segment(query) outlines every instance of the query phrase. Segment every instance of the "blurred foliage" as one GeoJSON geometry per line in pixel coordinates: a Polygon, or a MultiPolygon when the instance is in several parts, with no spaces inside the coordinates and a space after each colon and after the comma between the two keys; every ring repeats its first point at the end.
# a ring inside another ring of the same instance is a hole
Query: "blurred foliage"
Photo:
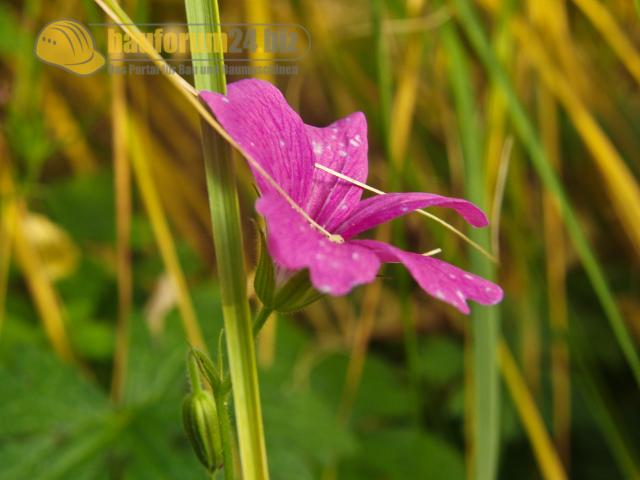
{"type": "MultiPolygon", "coordinates": [[[[464,119],[477,133],[487,198],[503,198],[492,239],[501,246],[497,277],[507,295],[500,309],[502,337],[513,353],[530,405],[513,393],[513,383],[501,385],[499,478],[539,478],[556,457],[572,479],[639,478],[640,424],[638,385],[616,338],[571,234],[566,211],[557,210],[555,193],[530,162],[535,152],[518,126],[526,122],[574,211],[577,224],[589,244],[636,352],[640,335],[637,178],[640,171],[639,20],[631,1],[573,0],[515,2],[479,1],[272,2],[221,2],[223,22],[243,22],[256,4],[276,22],[301,23],[312,33],[312,50],[299,64],[299,75],[274,79],[308,123],[324,125],[353,110],[364,110],[369,121],[370,183],[378,187],[466,196],[461,126],[449,56],[442,38],[443,25],[449,25],[468,61],[469,76],[463,86],[474,101],[464,119]],[[505,89],[496,87],[496,66],[485,60],[455,6],[469,5],[483,17],[483,32],[522,115],[519,123],[505,103],[505,89]],[[496,179],[507,161],[502,152],[513,139],[502,197],[496,179]],[[531,434],[536,420],[548,439],[531,434]]],[[[184,365],[187,343],[179,312],[191,304],[212,353],[222,325],[202,168],[197,117],[160,76],[128,76],[120,94],[105,71],[83,79],[39,63],[32,54],[35,36],[46,22],[66,16],[86,23],[105,21],[94,2],[10,1],[0,6],[0,479],[206,479],[181,430],[180,405],[187,383],[184,365]],[[112,142],[120,120],[111,108],[118,98],[126,101],[126,114],[143,126],[140,141],[148,153],[152,184],[159,194],[160,217],[166,219],[188,292],[175,288],[175,271],[166,265],[140,184],[133,175],[123,184],[132,194],[129,222],[112,142]],[[115,241],[119,222],[130,223],[131,306],[124,329],[118,329],[121,257],[115,241]],[[127,338],[122,393],[114,399],[114,364],[122,337],[127,338]],[[25,227],[36,217],[41,228],[25,227]]],[[[258,341],[263,408],[272,479],[467,479],[473,452],[470,438],[471,402],[473,362],[469,320],[424,295],[399,268],[387,267],[376,284],[344,298],[322,300],[294,315],[270,319],[258,341]]],[[[393,224],[403,227],[380,233],[417,252],[440,246],[447,261],[466,264],[465,245],[440,226],[409,216],[393,224]]],[[[178,1],[141,0],[122,2],[136,22],[175,22],[184,19],[184,5],[178,1]]],[[[247,168],[238,169],[249,265],[255,265],[254,189],[247,168]]],[[[97,46],[104,51],[106,36],[96,34],[97,46]]]]}

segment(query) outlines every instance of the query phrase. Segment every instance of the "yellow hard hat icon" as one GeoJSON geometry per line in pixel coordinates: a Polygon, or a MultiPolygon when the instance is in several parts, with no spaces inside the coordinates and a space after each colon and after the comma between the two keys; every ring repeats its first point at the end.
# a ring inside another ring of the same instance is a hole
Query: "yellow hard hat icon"
{"type": "Polygon", "coordinates": [[[105,60],[101,53],[95,50],[95,40],[86,27],[77,21],[71,20],[58,20],[50,23],[43,28],[37,38],[35,48],[36,56],[46,63],[57,66],[65,70],[81,75],[89,75],[101,68],[104,64],[105,60]]]}

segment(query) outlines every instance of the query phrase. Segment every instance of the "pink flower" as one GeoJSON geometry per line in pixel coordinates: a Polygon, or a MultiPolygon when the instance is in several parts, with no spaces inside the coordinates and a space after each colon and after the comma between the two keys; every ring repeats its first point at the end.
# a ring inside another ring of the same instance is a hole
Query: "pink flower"
{"type": "Polygon", "coordinates": [[[402,262],[425,292],[454,306],[463,313],[469,313],[467,299],[489,305],[500,302],[503,294],[499,286],[438,259],[404,251],[383,242],[355,238],[358,234],[406,213],[431,206],[452,208],[474,227],[485,227],[488,222],[482,211],[468,201],[426,193],[390,193],[361,200],[362,188],[313,166],[318,163],[361,182],[366,182],[368,164],[366,119],[362,113],[354,113],[323,129],[305,125],[297,113],[292,110],[280,92],[268,82],[250,79],[229,84],[227,96],[205,91],[200,93],[227,132],[324,231],[315,226],[290,204],[254,165],[252,169],[261,194],[255,209],[265,217],[268,229],[268,249],[277,266],[289,270],[309,269],[311,282],[319,291],[334,295],[346,294],[355,286],[373,281],[383,262],[402,262]]]}

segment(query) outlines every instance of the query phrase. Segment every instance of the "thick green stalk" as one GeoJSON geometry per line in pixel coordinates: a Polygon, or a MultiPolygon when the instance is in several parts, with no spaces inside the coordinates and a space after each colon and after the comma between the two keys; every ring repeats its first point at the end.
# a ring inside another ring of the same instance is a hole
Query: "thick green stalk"
{"type": "Polygon", "coordinates": [[[459,19],[472,44],[493,80],[500,88],[505,97],[508,109],[516,131],[528,153],[534,167],[545,187],[554,197],[562,214],[568,234],[579,256],[604,312],[608,319],[617,341],[630,367],[636,381],[640,386],[640,359],[633,340],[623,319],[595,255],[592,250],[562,185],[558,179],[548,158],[542,144],[507,75],[492,49],[476,13],[468,0],[454,0],[459,19]]]}
{"type": "MultiPolygon", "coordinates": [[[[225,332],[233,390],[236,422],[240,454],[240,462],[244,480],[259,480],[268,479],[268,472],[252,326],[246,290],[246,273],[244,261],[243,243],[234,164],[230,146],[221,140],[203,120],[201,128],[206,177],[224,316],[225,332]]],[[[208,90],[226,93],[223,52],[193,54],[193,63],[196,90],[208,90]]],[[[185,0],[190,33],[197,34],[201,32],[220,33],[220,19],[216,0],[185,0]]],[[[234,465],[226,465],[231,470],[234,465]]]]}
{"type": "MultiPolygon", "coordinates": [[[[473,426],[472,431],[474,451],[473,474],[476,479],[490,480],[496,477],[499,445],[499,386],[497,356],[497,348],[499,333],[499,307],[488,308],[473,308],[471,316],[473,355],[473,426]]],[[[443,38],[449,64],[450,76],[456,107],[465,168],[465,183],[466,197],[486,210],[487,206],[485,187],[486,182],[482,159],[481,137],[477,122],[477,112],[474,106],[474,94],[466,55],[453,25],[447,24],[443,29],[443,38]]],[[[469,248],[469,254],[472,271],[490,280],[495,274],[492,263],[475,249],[469,248]]],[[[485,230],[472,230],[468,236],[486,249],[490,247],[489,231],[485,230]]]]}

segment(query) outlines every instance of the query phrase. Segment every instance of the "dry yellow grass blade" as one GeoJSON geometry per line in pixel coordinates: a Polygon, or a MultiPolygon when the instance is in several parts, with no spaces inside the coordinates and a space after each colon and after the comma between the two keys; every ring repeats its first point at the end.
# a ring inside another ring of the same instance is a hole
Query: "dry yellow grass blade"
{"type": "MultiPolygon", "coordinates": [[[[272,52],[268,52],[264,44],[264,36],[260,30],[260,24],[269,24],[271,21],[271,15],[269,3],[264,0],[244,0],[245,19],[248,24],[258,24],[254,28],[258,29],[256,37],[258,40],[256,51],[250,53],[251,66],[262,65],[267,65],[272,62],[274,55],[272,52]]],[[[273,74],[262,72],[253,76],[258,78],[274,83],[273,74]]]]}
{"type": "MultiPolygon", "coordinates": [[[[550,193],[545,191],[542,196],[547,286],[547,296],[549,308],[549,320],[551,332],[551,366],[553,426],[554,442],[565,467],[569,467],[570,457],[571,396],[569,348],[565,341],[568,328],[566,280],[566,257],[562,216],[550,193]]],[[[578,68],[571,72],[571,66],[578,64],[576,59],[568,61],[565,47],[568,34],[566,8],[564,0],[528,0],[529,14],[533,23],[544,36],[547,49],[562,44],[563,58],[568,77],[573,78],[580,75],[578,68]]],[[[553,166],[558,171],[561,167],[558,110],[555,99],[544,85],[538,84],[537,97],[538,122],[542,143],[553,166]]]]}
{"type": "Polygon", "coordinates": [[[128,362],[130,319],[132,300],[132,271],[130,253],[131,219],[131,169],[127,153],[127,122],[126,87],[124,76],[119,75],[111,75],[112,97],[111,108],[112,120],[112,151],[114,170],[114,179],[116,223],[116,260],[118,299],[118,310],[111,390],[111,398],[116,402],[120,401],[123,393],[128,362]]]}
{"type": "MultiPolygon", "coordinates": [[[[545,191],[542,196],[547,284],[547,296],[549,308],[549,320],[551,332],[551,364],[553,431],[556,447],[565,467],[568,468],[570,460],[571,392],[569,356],[569,348],[566,342],[566,336],[568,328],[566,280],[566,257],[562,216],[550,193],[545,191]]],[[[558,110],[555,100],[550,93],[543,85],[539,85],[537,101],[538,107],[538,121],[542,142],[553,167],[557,170],[561,168],[558,110]]],[[[564,1],[538,2],[530,0],[531,15],[534,22],[542,32],[546,31],[551,41],[546,43],[561,41],[566,29],[566,14],[564,1]]]]}
{"type": "Polygon", "coordinates": [[[545,428],[543,420],[514,359],[505,341],[501,340],[498,346],[499,363],[502,375],[532,446],[543,477],[550,480],[561,480],[567,478],[566,474],[545,428]]]}
{"type": "MultiPolygon", "coordinates": [[[[391,151],[392,159],[398,166],[402,163],[405,156],[412,127],[420,78],[420,64],[423,52],[424,40],[422,31],[409,36],[405,48],[404,62],[398,71],[403,73],[398,78],[398,85],[394,96],[391,117],[391,151]]],[[[410,0],[407,5],[407,14],[411,19],[419,16],[424,7],[424,0],[410,0]]]]}
{"type": "Polygon", "coordinates": [[[61,144],[62,150],[69,161],[71,166],[75,173],[86,173],[94,171],[98,165],[98,161],[88,144],[84,133],[71,112],[66,102],[60,97],[55,89],[49,84],[45,84],[43,91],[43,105],[48,127],[52,130],[56,138],[61,144]]]}
{"type": "Polygon", "coordinates": [[[5,218],[5,228],[9,229],[10,224],[15,221],[15,227],[13,231],[13,244],[18,264],[24,276],[36,307],[39,313],[46,334],[54,350],[61,359],[70,362],[76,361],[65,329],[63,309],[50,279],[47,275],[41,259],[24,231],[24,226],[27,214],[26,206],[20,201],[16,200],[9,204],[9,213],[5,218]]]}
{"type": "MultiPolygon", "coordinates": [[[[0,165],[0,192],[2,199],[0,206],[2,213],[0,231],[7,235],[13,234],[4,241],[11,241],[18,265],[23,274],[43,325],[46,334],[54,350],[61,359],[70,362],[74,362],[75,358],[65,330],[63,310],[51,281],[45,270],[42,260],[25,232],[25,223],[28,213],[23,201],[16,197],[15,187],[11,175],[8,153],[4,147],[4,139],[0,137],[0,150],[2,161],[0,165]]],[[[5,283],[3,290],[7,288],[5,283]]]]}
{"type": "Polygon", "coordinates": [[[154,182],[147,155],[147,147],[151,145],[150,137],[139,122],[130,118],[127,123],[128,131],[129,153],[133,167],[134,173],[160,252],[163,262],[177,289],[178,301],[178,307],[188,341],[195,347],[206,351],[206,347],[193,305],[190,296],[187,283],[176,252],[175,245],[160,199],[156,186],[154,182]]]}
{"type": "Polygon", "coordinates": [[[589,19],[602,36],[609,44],[614,52],[636,80],[640,84],[640,55],[634,47],[631,41],[628,40],[624,32],[619,26],[609,10],[609,9],[597,0],[572,0],[589,19]]]}
{"type": "Polygon", "coordinates": [[[531,60],[544,83],[563,106],[586,145],[590,150],[604,182],[609,196],[623,227],[637,251],[640,251],[640,191],[633,176],[614,146],[595,120],[576,93],[570,81],[560,73],[548,57],[537,35],[519,18],[513,18],[510,25],[524,52],[531,60]]]}
{"type": "Polygon", "coordinates": [[[5,176],[8,175],[7,153],[5,150],[4,140],[0,134],[0,217],[6,221],[0,221],[0,334],[1,336],[5,315],[6,299],[8,284],[9,269],[12,255],[12,239],[15,228],[15,215],[12,214],[12,208],[11,204],[14,200],[10,196],[8,181],[5,180],[5,176]]]}

